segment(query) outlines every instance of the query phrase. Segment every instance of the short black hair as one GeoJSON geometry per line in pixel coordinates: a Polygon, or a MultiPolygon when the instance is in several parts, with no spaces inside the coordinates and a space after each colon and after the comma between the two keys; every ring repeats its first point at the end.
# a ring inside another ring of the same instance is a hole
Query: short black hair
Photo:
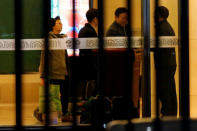
{"type": "Polygon", "coordinates": [[[167,19],[169,15],[169,10],[164,6],[160,6],[156,8],[156,16],[157,18],[161,17],[162,18],[167,19]]]}
{"type": "Polygon", "coordinates": [[[60,16],[56,16],[58,17],[52,18],[49,20],[49,31],[52,31],[54,26],[55,26],[57,20],[60,20],[60,16]]]}
{"type": "Polygon", "coordinates": [[[121,8],[117,8],[115,12],[115,16],[119,17],[120,14],[124,13],[128,13],[128,9],[124,7],[119,7],[121,8]]]}
{"type": "Polygon", "coordinates": [[[86,13],[86,17],[88,22],[92,22],[92,21],[95,17],[98,18],[98,9],[90,8],[86,13]]]}

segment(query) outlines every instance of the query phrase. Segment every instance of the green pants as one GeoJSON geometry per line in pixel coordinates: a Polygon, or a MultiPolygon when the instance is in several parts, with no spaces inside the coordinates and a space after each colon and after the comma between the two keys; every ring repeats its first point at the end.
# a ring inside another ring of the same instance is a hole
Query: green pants
{"type": "MultiPolygon", "coordinates": [[[[60,93],[60,85],[49,84],[49,111],[52,112],[61,112],[61,108],[60,93]]],[[[41,113],[45,113],[45,87],[43,86],[42,85],[39,89],[39,112],[41,113]]]]}

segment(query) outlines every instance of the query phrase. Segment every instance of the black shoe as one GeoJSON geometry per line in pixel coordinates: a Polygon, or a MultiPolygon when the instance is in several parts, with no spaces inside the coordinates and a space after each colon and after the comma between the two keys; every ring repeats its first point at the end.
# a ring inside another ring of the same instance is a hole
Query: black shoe
{"type": "Polygon", "coordinates": [[[39,122],[43,122],[42,115],[43,114],[39,112],[39,108],[36,108],[33,113],[33,115],[39,122]]]}

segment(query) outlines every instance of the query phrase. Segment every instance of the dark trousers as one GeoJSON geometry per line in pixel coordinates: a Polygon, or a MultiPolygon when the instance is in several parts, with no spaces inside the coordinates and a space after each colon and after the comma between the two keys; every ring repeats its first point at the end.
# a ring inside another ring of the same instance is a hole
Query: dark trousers
{"type": "Polygon", "coordinates": [[[60,92],[61,96],[60,99],[61,97],[62,110],[62,114],[65,115],[68,111],[69,96],[69,79],[67,75],[65,78],[65,80],[60,80],[52,79],[50,80],[50,84],[55,84],[60,85],[60,92]]]}
{"type": "Polygon", "coordinates": [[[161,113],[165,116],[176,116],[177,114],[177,102],[176,89],[174,76],[176,71],[176,66],[171,66],[167,67],[157,67],[156,70],[158,86],[159,93],[158,91],[159,98],[162,104],[161,113]]]}

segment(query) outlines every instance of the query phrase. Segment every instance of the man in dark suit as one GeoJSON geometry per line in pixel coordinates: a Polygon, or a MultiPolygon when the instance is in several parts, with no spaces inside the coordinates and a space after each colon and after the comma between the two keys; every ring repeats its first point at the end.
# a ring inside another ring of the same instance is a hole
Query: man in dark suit
{"type": "MultiPolygon", "coordinates": [[[[96,71],[96,59],[94,59],[92,50],[88,49],[82,49],[84,50],[80,50],[80,76],[81,74],[80,81],[81,87],[88,88],[87,91],[88,92],[82,93],[87,95],[83,97],[88,97],[92,95],[95,95],[95,81],[97,72],[96,71]]],[[[86,23],[84,27],[80,30],[78,37],[81,38],[88,38],[95,37],[96,39],[97,35],[98,17],[98,10],[92,8],[87,11],[86,16],[88,23],[86,23]]]]}
{"type": "Polygon", "coordinates": [[[106,36],[109,37],[114,37],[117,36],[115,37],[125,36],[123,37],[127,36],[127,32],[128,16],[128,10],[126,8],[122,7],[118,8],[117,8],[115,12],[115,20],[111,25],[107,31],[107,32],[106,36]]]}
{"type": "MultiPolygon", "coordinates": [[[[177,114],[177,102],[176,89],[174,76],[176,71],[176,65],[177,67],[176,60],[176,56],[175,49],[174,47],[170,48],[159,48],[155,54],[154,53],[156,70],[157,79],[159,94],[159,98],[162,104],[162,107],[161,112],[163,116],[176,116],[177,114]]],[[[161,6],[156,9],[156,16],[158,24],[158,36],[175,36],[175,33],[173,29],[169,23],[168,23],[167,19],[169,15],[169,12],[167,8],[163,6],[161,6]]]]}
{"type": "MultiPolygon", "coordinates": [[[[106,52],[105,61],[106,66],[105,67],[106,72],[108,72],[105,77],[104,87],[105,87],[106,92],[107,96],[111,97],[116,96],[124,96],[127,92],[126,88],[124,87],[128,86],[126,84],[127,77],[126,79],[127,72],[127,68],[125,68],[128,63],[126,62],[128,61],[126,49],[110,49],[113,51],[106,52]]],[[[108,29],[106,35],[108,37],[127,37],[128,33],[128,9],[124,7],[120,7],[116,9],[114,13],[115,19],[108,29]]],[[[134,54],[133,49],[131,50],[132,62],[134,62],[134,54]]]]}
{"type": "Polygon", "coordinates": [[[97,37],[97,33],[98,19],[98,11],[99,10],[95,9],[92,8],[88,10],[86,14],[86,16],[88,23],[86,23],[84,27],[79,31],[79,33],[78,37],[80,38],[84,38],[97,37]]]}

